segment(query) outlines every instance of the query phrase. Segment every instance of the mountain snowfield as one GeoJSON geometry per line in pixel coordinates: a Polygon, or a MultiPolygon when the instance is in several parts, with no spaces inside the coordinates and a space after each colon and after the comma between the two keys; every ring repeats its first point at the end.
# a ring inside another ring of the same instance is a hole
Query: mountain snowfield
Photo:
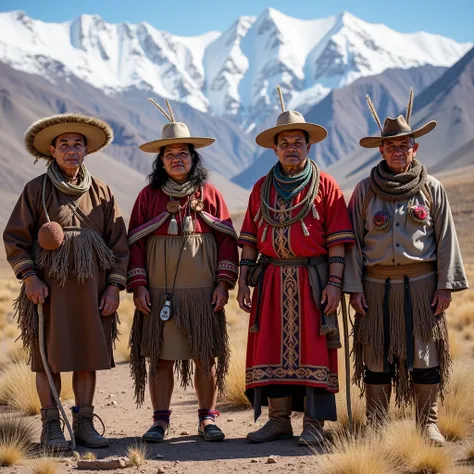
{"type": "Polygon", "coordinates": [[[198,110],[232,118],[249,130],[261,123],[278,107],[275,86],[280,83],[287,106],[304,111],[325,97],[332,89],[347,85],[359,78],[378,74],[390,68],[408,68],[426,65],[449,67],[462,57],[473,45],[423,32],[404,34],[396,32],[381,24],[369,24],[346,12],[326,19],[302,20],[287,16],[269,7],[257,17],[240,16],[226,32],[209,32],[199,36],[183,37],[158,30],[145,22],[137,24],[109,24],[97,15],[82,15],[77,19],[63,23],[49,23],[32,19],[20,11],[0,13],[0,61],[18,70],[43,77],[54,83],[75,76],[111,96],[132,89],[152,92],[160,96],[185,103],[198,110]]]}

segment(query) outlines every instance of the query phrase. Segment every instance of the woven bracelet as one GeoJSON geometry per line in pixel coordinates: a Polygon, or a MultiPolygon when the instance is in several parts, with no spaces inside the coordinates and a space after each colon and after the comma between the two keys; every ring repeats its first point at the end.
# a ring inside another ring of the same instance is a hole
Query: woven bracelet
{"type": "Polygon", "coordinates": [[[342,289],[342,285],[343,284],[332,281],[328,281],[328,285],[331,285],[336,287],[340,289],[342,289]]]}
{"type": "Polygon", "coordinates": [[[331,279],[331,278],[342,282],[343,280],[343,278],[337,275],[330,275],[329,279],[331,279]]]}
{"type": "Polygon", "coordinates": [[[328,258],[328,262],[329,264],[336,263],[343,264],[345,263],[345,259],[346,258],[337,256],[333,256],[328,258]]]}
{"type": "Polygon", "coordinates": [[[24,280],[29,277],[35,275],[37,275],[37,272],[33,270],[27,272],[23,275],[22,273],[22,280],[24,280]]]}
{"type": "Polygon", "coordinates": [[[255,260],[247,259],[242,259],[239,264],[241,266],[253,266],[257,263],[256,262],[255,260]]]}

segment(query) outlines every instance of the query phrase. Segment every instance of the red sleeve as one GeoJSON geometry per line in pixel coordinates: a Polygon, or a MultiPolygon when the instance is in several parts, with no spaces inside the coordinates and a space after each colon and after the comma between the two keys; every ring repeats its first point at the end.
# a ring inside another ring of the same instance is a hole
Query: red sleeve
{"type": "Polygon", "coordinates": [[[323,186],[323,201],[326,217],[326,246],[330,247],[341,243],[346,244],[346,248],[351,248],[355,243],[355,237],[342,191],[336,181],[328,174],[321,172],[321,186],[323,186]]]}
{"type": "Polygon", "coordinates": [[[260,204],[260,197],[261,187],[265,178],[259,180],[254,186],[250,195],[247,209],[242,226],[238,242],[239,247],[246,245],[253,247],[257,247],[258,222],[255,222],[255,216],[259,214],[260,204]]]}
{"type": "MultiPolygon", "coordinates": [[[[235,238],[226,233],[213,230],[217,245],[217,282],[223,281],[228,283],[234,289],[238,276],[238,253],[237,244],[235,238]]],[[[232,226],[232,222],[229,211],[223,198],[219,191],[213,185],[207,185],[206,190],[209,194],[209,200],[213,205],[210,206],[212,215],[218,219],[226,222],[232,226]]]]}
{"type": "MultiPolygon", "coordinates": [[[[135,286],[148,284],[146,269],[146,250],[147,236],[139,240],[130,246],[130,257],[127,275],[127,291],[131,292],[135,286]]],[[[149,207],[149,187],[145,187],[138,195],[131,213],[129,224],[129,232],[134,229],[144,224],[149,221],[148,213],[149,207]]]]}

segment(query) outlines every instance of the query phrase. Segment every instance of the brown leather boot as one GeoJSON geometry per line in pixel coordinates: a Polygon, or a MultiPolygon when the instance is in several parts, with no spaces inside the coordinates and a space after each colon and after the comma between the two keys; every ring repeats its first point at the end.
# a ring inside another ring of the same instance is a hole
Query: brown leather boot
{"type": "Polygon", "coordinates": [[[324,428],[324,421],[317,420],[310,417],[305,413],[303,419],[303,431],[298,440],[297,444],[301,446],[316,446],[324,443],[325,437],[324,428]]]}
{"type": "Polygon", "coordinates": [[[94,406],[80,406],[76,412],[76,407],[72,407],[73,425],[73,429],[76,441],[76,443],[90,448],[94,448],[109,447],[109,441],[98,433],[95,429],[93,423],[93,416],[96,416],[102,423],[102,421],[98,416],[93,414],[94,406]]]}
{"type": "Polygon", "coordinates": [[[291,415],[291,397],[282,397],[280,398],[269,398],[269,420],[263,427],[256,431],[247,434],[247,440],[256,443],[262,443],[279,439],[290,439],[293,435],[290,417],[291,415]]]}
{"type": "Polygon", "coordinates": [[[385,422],[387,419],[391,393],[391,384],[365,384],[366,396],[366,417],[369,423],[376,423],[385,422]]]}
{"type": "Polygon", "coordinates": [[[417,424],[421,429],[424,435],[436,446],[443,446],[445,443],[445,439],[439,430],[437,425],[438,417],[437,403],[439,387],[439,384],[413,384],[415,394],[416,420],[417,424]]]}
{"type": "Polygon", "coordinates": [[[69,444],[65,438],[60,425],[60,420],[58,408],[49,408],[47,409],[41,409],[42,431],[40,441],[41,447],[51,450],[65,450],[69,448],[69,444]]]}

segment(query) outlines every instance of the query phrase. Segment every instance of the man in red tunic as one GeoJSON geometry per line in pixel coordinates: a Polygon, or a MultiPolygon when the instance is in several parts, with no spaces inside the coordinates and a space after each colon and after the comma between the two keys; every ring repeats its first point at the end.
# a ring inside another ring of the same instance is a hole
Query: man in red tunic
{"type": "Polygon", "coordinates": [[[337,350],[340,346],[336,312],[340,299],[345,247],[354,243],[354,236],[342,192],[333,178],[320,170],[307,156],[311,145],[323,140],[328,134],[323,127],[305,122],[304,117],[297,111],[285,111],[278,117],[277,126],[258,135],[256,141],[261,146],[274,149],[279,162],[253,187],[238,244],[243,248],[238,297],[240,307],[250,315],[246,370],[246,394],[254,407],[256,419],[260,414],[262,405],[269,405],[269,421],[260,429],[247,435],[248,441],[261,442],[293,437],[290,417],[292,411],[304,412],[303,431],[297,444],[320,444],[324,439],[324,420],[336,420],[335,394],[338,390],[337,350]],[[256,287],[251,300],[249,284],[256,287]]]}

